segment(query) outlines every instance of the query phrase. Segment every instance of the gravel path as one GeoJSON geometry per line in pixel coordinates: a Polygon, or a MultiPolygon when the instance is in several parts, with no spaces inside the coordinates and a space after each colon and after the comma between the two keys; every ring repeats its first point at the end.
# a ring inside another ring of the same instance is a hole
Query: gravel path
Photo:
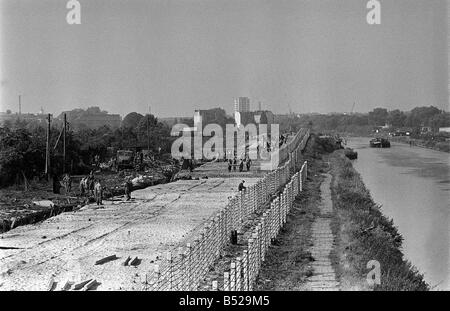
{"type": "Polygon", "coordinates": [[[311,263],[313,270],[313,275],[308,280],[308,284],[313,291],[335,291],[339,290],[339,283],[336,278],[335,272],[330,259],[330,254],[333,248],[335,239],[330,226],[332,214],[332,206],[330,185],[331,181],[331,175],[327,173],[325,179],[321,186],[321,192],[322,200],[320,206],[320,213],[312,225],[312,241],[313,245],[310,249],[310,253],[314,259],[311,263]]]}

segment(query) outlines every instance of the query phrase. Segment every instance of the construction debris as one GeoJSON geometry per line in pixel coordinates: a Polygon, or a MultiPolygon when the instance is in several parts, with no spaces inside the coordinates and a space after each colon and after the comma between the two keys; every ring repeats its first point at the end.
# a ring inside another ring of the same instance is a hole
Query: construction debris
{"type": "Polygon", "coordinates": [[[137,257],[135,257],[130,263],[131,266],[136,266],[140,264],[141,260],[137,257]]]}
{"type": "Polygon", "coordinates": [[[75,282],[70,281],[66,281],[65,285],[63,286],[61,290],[63,291],[67,291],[71,288],[74,283],[75,282]]]}
{"type": "Polygon", "coordinates": [[[131,259],[131,258],[129,255],[128,257],[123,264],[125,266],[127,266],[129,263],[131,259]]]}
{"type": "Polygon", "coordinates": [[[102,259],[96,261],[95,264],[96,265],[100,265],[110,261],[118,259],[119,258],[115,255],[111,255],[111,256],[106,257],[102,259]]]}
{"type": "Polygon", "coordinates": [[[96,285],[101,284],[99,283],[94,279],[93,279],[87,283],[82,290],[85,291],[87,291],[91,289],[96,285]]]}
{"type": "Polygon", "coordinates": [[[47,289],[49,290],[47,291],[52,291],[56,288],[57,282],[54,281],[53,277],[52,276],[49,281],[47,289]]]}
{"type": "Polygon", "coordinates": [[[73,290],[77,290],[81,289],[87,284],[93,280],[94,279],[89,279],[84,281],[83,281],[74,285],[73,290]]]}

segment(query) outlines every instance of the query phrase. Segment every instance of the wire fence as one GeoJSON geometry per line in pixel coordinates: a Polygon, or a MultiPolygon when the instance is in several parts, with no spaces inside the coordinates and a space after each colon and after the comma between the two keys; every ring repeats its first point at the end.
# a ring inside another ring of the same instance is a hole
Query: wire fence
{"type": "MultiPolygon", "coordinates": [[[[301,163],[301,153],[309,138],[309,130],[300,130],[291,142],[280,149],[280,163],[284,163],[281,167],[267,174],[255,184],[240,192],[230,200],[225,207],[205,221],[199,233],[192,243],[180,246],[167,254],[166,258],[159,261],[154,270],[145,283],[144,289],[154,291],[181,290],[186,291],[197,290],[201,282],[211,267],[229,242],[231,231],[240,231],[248,218],[258,210],[267,209],[260,221],[248,244],[248,249],[244,252],[244,256],[236,258],[232,263],[230,270],[224,275],[223,290],[251,290],[270,242],[276,235],[286,220],[286,216],[295,197],[302,190],[302,182],[306,179],[307,163],[301,163]],[[277,193],[285,185],[280,195],[271,202],[271,197],[277,193]]],[[[216,281],[211,285],[213,290],[218,289],[218,285],[216,281]]]]}
{"type": "Polygon", "coordinates": [[[302,191],[302,186],[306,179],[307,175],[307,162],[304,162],[300,171],[294,174],[281,193],[270,204],[270,208],[265,211],[257,223],[253,228],[250,237],[247,241],[247,245],[243,251],[242,255],[238,256],[231,261],[229,270],[225,271],[223,275],[223,283],[216,280],[212,281],[210,289],[214,291],[216,290],[229,291],[249,291],[253,290],[255,282],[259,273],[261,266],[264,261],[270,245],[286,222],[287,218],[296,196],[302,191]]]}

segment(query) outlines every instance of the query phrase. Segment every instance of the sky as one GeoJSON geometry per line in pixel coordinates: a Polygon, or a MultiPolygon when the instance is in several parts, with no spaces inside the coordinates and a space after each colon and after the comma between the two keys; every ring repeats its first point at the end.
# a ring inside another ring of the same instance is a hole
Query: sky
{"type": "Polygon", "coordinates": [[[67,0],[0,0],[0,111],[18,111],[18,95],[22,95],[22,112],[37,112],[41,109],[56,114],[79,107],[99,106],[103,109],[123,116],[130,112],[152,113],[160,117],[179,116],[192,116],[194,110],[222,107],[231,114],[234,97],[245,96],[251,99],[251,108],[256,109],[260,100],[262,108],[278,113],[294,112],[303,113],[349,112],[355,102],[355,112],[367,112],[376,107],[409,110],[417,106],[435,106],[449,111],[448,13],[446,0],[381,0],[381,25],[369,25],[366,20],[367,0],[94,0],[81,0],[81,25],[70,25],[66,22],[67,0]]]}

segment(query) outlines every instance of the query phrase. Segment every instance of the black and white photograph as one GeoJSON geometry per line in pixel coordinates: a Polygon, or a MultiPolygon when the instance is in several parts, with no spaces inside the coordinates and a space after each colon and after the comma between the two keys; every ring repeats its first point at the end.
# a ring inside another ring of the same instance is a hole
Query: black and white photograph
{"type": "Polygon", "coordinates": [[[277,292],[288,292],[300,298],[308,292],[395,292],[450,291],[450,121],[449,0],[0,0],[0,292],[115,291],[147,293],[156,297],[164,292],[175,292],[165,300],[181,310],[188,308],[201,310],[231,307],[277,307],[277,292]]]}

